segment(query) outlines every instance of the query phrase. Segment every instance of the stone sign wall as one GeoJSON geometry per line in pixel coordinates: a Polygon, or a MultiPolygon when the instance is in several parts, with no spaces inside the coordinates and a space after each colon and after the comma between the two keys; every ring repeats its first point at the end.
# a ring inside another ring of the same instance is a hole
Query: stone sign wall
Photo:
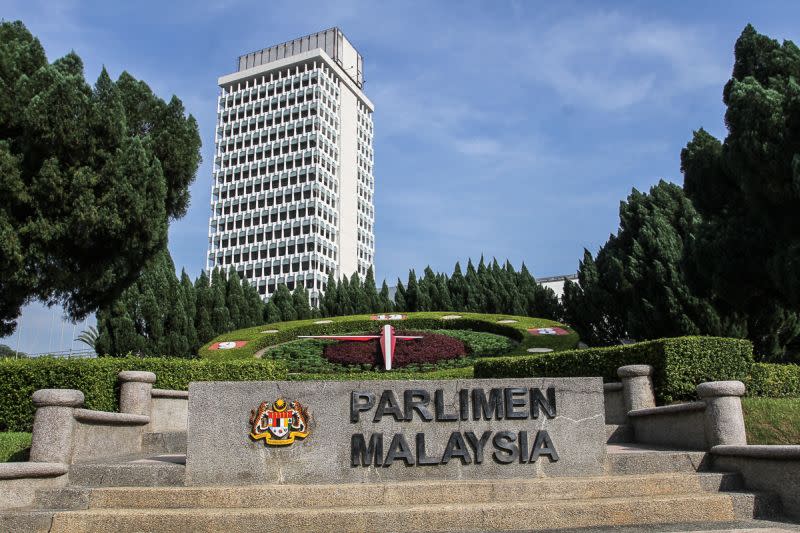
{"type": "Polygon", "coordinates": [[[605,443],[603,388],[601,378],[569,379],[508,379],[498,380],[295,382],[197,382],[190,384],[187,465],[187,484],[241,484],[375,482],[420,479],[485,479],[519,477],[600,475],[603,470],[605,443]]]}

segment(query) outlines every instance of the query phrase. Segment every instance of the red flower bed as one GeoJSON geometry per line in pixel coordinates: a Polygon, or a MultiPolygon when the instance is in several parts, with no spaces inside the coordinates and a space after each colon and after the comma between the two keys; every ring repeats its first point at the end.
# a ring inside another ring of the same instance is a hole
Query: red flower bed
{"type": "MultiPolygon", "coordinates": [[[[433,363],[444,360],[467,356],[468,350],[462,341],[445,335],[429,333],[409,332],[400,332],[396,334],[411,335],[421,335],[423,339],[405,340],[397,340],[393,360],[393,367],[401,367],[411,364],[433,363]]],[[[382,367],[384,362],[378,339],[367,341],[341,341],[324,347],[323,355],[329,362],[345,365],[355,365],[370,364],[382,367]]]]}

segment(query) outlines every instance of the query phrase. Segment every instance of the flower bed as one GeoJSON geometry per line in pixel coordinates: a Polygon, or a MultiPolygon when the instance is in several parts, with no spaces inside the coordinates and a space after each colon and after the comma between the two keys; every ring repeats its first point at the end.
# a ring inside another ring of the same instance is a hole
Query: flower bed
{"type": "MultiPolygon", "coordinates": [[[[469,351],[462,341],[452,337],[435,333],[410,331],[397,334],[406,335],[421,335],[421,339],[402,341],[397,341],[393,359],[393,367],[401,368],[411,364],[433,364],[440,361],[465,357],[469,351]]],[[[323,352],[324,358],[335,364],[348,365],[382,365],[382,353],[379,341],[376,339],[364,342],[344,341],[333,344],[326,345],[323,352]]]]}

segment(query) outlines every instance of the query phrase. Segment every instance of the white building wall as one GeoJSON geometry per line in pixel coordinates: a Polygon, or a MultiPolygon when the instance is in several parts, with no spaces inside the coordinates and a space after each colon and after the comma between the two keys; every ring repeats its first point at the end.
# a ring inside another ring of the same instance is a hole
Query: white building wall
{"type": "Polygon", "coordinates": [[[240,71],[219,78],[220,89],[209,230],[208,269],[233,267],[267,298],[283,282],[291,289],[304,284],[315,304],[324,289],[328,274],[364,274],[374,261],[372,147],[372,104],[361,90],[363,60],[338,29],[331,29],[240,57],[240,71]],[[310,48],[315,43],[322,43],[334,52],[335,60],[321,48],[310,48]],[[342,67],[354,61],[356,78],[345,72],[342,67]]]}

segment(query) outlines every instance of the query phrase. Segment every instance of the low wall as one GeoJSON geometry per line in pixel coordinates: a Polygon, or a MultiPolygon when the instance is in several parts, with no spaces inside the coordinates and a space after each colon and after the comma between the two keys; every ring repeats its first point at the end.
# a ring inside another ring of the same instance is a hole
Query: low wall
{"type": "Polygon", "coordinates": [[[77,463],[96,460],[105,457],[118,457],[139,454],[142,450],[142,439],[143,429],[150,421],[149,416],[123,413],[117,413],[79,409],[75,409],[73,415],[76,422],[74,427],[72,453],[68,463],[77,463]]]}
{"type": "Polygon", "coordinates": [[[68,466],[58,463],[47,463],[13,462],[11,463],[0,463],[0,509],[11,509],[29,507],[34,501],[37,490],[57,488],[66,485],[68,466]]]}
{"type": "Polygon", "coordinates": [[[633,428],[634,440],[639,443],[694,450],[706,450],[708,446],[705,433],[705,416],[706,404],[702,402],[687,403],[628,411],[629,422],[633,428]]]}
{"type": "Polygon", "coordinates": [[[605,460],[605,438],[602,382],[600,378],[524,379],[492,380],[301,382],[194,382],[190,384],[188,442],[186,469],[187,485],[222,484],[381,482],[427,479],[484,479],[603,475],[605,460]],[[288,418],[294,425],[302,417],[305,435],[294,440],[275,424],[288,418]]]}
{"type": "Polygon", "coordinates": [[[721,445],[711,447],[712,469],[738,472],[742,475],[746,489],[772,492],[780,496],[784,515],[800,521],[800,445],[791,446],[761,445],[721,445]]]}
{"type": "Polygon", "coordinates": [[[622,382],[604,383],[605,420],[605,424],[620,425],[627,423],[627,411],[624,399],[623,386],[622,382]]]}
{"type": "Polygon", "coordinates": [[[151,418],[148,430],[152,432],[175,432],[186,431],[188,423],[188,391],[182,391],[159,389],[152,389],[151,396],[150,418],[151,418]]]}

